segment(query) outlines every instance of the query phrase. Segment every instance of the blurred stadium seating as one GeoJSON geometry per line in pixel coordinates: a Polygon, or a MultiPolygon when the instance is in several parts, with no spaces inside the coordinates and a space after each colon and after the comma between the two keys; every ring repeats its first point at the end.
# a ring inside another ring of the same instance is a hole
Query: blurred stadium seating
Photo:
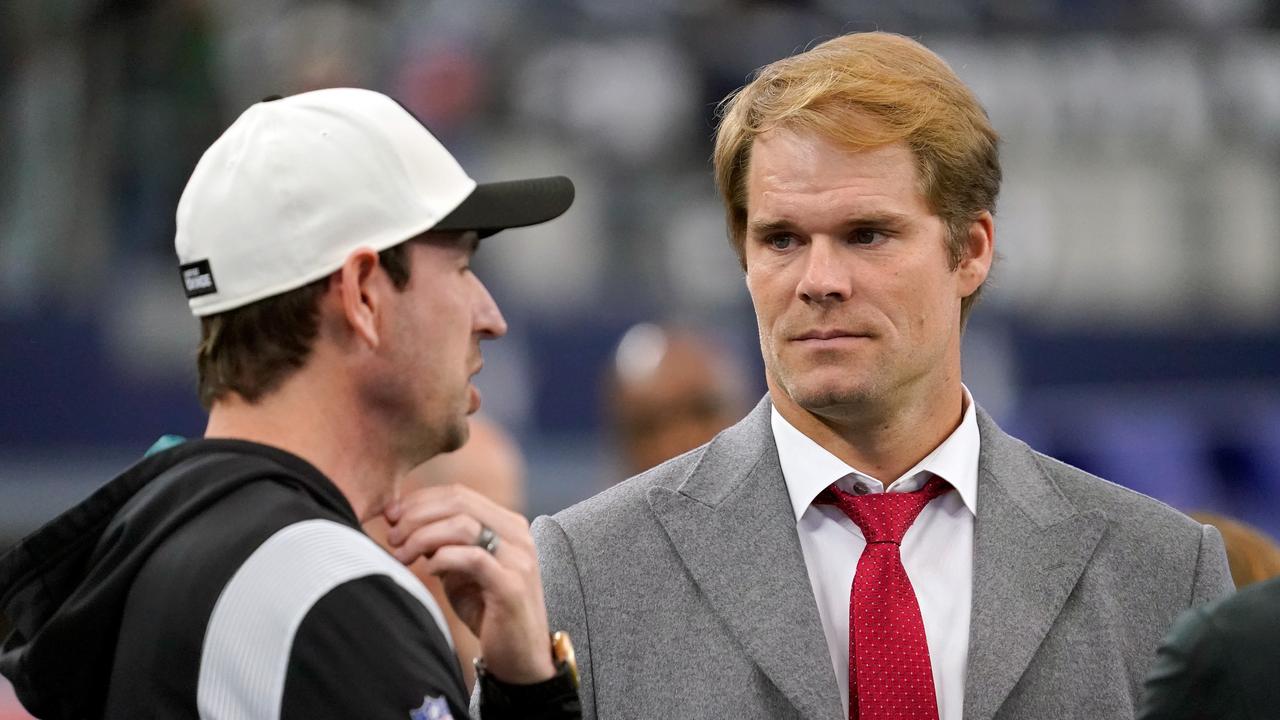
{"type": "Polygon", "coordinates": [[[596,382],[621,332],[641,320],[714,326],[754,368],[759,364],[750,305],[724,234],[708,162],[716,102],[764,63],[842,31],[877,28],[912,34],[941,52],[977,90],[1004,136],[1006,178],[996,226],[1002,261],[969,330],[966,376],[976,396],[1011,430],[1043,449],[1178,506],[1223,510],[1280,535],[1280,100],[1280,6],[1260,0],[1151,0],[1133,3],[884,0],[876,3],[586,0],[509,1],[49,0],[11,4],[0,29],[0,313],[0,538],[26,532],[127,464],[162,433],[200,434],[204,419],[193,397],[194,322],[186,313],[171,252],[175,200],[201,149],[248,104],[266,95],[348,83],[390,91],[421,115],[482,179],[526,171],[567,174],[579,182],[579,203],[561,222],[486,243],[476,264],[508,315],[512,335],[486,347],[485,409],[518,435],[529,456],[530,510],[553,511],[615,481],[617,471],[600,439],[596,382]]]}

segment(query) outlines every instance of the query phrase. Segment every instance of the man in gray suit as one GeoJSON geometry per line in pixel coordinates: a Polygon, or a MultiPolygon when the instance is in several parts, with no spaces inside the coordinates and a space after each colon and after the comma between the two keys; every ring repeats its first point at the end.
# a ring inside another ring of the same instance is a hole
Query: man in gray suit
{"type": "Polygon", "coordinates": [[[960,332],[994,259],[994,205],[1000,181],[996,134],[974,96],[939,58],[916,42],[893,34],[846,35],[767,66],[729,101],[717,133],[715,164],[732,237],[756,312],[769,393],[745,419],[707,444],[534,525],[552,626],[568,628],[576,640],[585,717],[616,718],[1120,718],[1131,718],[1158,642],[1180,611],[1231,591],[1220,535],[1157,502],[1043,456],[1001,431],[961,385],[960,332]]]}

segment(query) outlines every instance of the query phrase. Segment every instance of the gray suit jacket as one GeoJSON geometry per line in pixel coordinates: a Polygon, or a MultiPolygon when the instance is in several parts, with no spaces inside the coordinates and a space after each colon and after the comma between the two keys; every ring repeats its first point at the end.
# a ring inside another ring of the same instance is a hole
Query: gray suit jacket
{"type": "MultiPolygon", "coordinates": [[[[745,419],[703,446],[533,525],[552,628],[569,630],[576,645],[585,718],[842,718],[843,711],[771,431],[767,396],[745,419]]],[[[1181,611],[1232,590],[1220,534],[1158,502],[1041,455],[1003,432],[979,409],[981,443],[974,544],[973,604],[964,716],[969,719],[1131,718],[1161,638],[1181,611]]]]}

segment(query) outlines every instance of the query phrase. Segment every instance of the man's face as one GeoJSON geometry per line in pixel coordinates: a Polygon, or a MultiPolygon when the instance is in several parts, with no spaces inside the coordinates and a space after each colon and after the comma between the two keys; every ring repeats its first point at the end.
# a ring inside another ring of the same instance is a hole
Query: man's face
{"type": "Polygon", "coordinates": [[[669,354],[650,376],[627,381],[620,381],[613,397],[613,412],[628,474],[639,473],[705,443],[741,417],[741,405],[728,389],[721,368],[709,361],[687,353],[682,356],[669,354]]]}
{"type": "Polygon", "coordinates": [[[920,190],[912,154],[903,142],[855,153],[816,133],[778,129],[762,134],[753,144],[747,181],[746,278],[757,316],[767,379],[775,403],[785,415],[798,407],[833,421],[883,418],[959,383],[960,301],[982,284],[988,263],[964,262],[959,272],[949,269],[944,222],[929,209],[920,190]]]}
{"type": "Polygon", "coordinates": [[[480,395],[470,380],[483,366],[479,341],[499,337],[506,332],[506,323],[489,292],[469,268],[476,242],[474,234],[443,233],[429,235],[409,243],[410,281],[397,298],[390,318],[395,327],[389,351],[396,376],[390,385],[401,398],[386,397],[387,401],[399,405],[406,418],[408,451],[422,459],[459,448],[467,439],[467,416],[479,409],[480,395]]]}

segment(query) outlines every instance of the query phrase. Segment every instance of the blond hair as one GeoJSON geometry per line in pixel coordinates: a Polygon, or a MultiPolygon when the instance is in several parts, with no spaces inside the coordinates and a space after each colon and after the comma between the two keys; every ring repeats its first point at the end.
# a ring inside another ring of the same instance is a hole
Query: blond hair
{"type": "MultiPolygon", "coordinates": [[[[731,243],[745,269],[746,181],[754,138],[777,127],[806,130],[831,138],[855,151],[903,141],[912,150],[922,193],[931,210],[944,220],[948,230],[947,247],[952,270],[964,257],[969,225],[984,209],[993,213],[1001,179],[996,134],[978,100],[941,58],[914,40],[896,34],[873,32],[845,35],[761,68],[751,82],[725,99],[716,138],[714,156],[716,180],[726,211],[731,243]]],[[[962,302],[962,318],[966,318],[978,295],[977,291],[962,302]]]]}
{"type": "Polygon", "coordinates": [[[1214,526],[1222,534],[1230,571],[1237,589],[1280,576],[1280,545],[1260,530],[1245,523],[1225,516],[1206,512],[1194,512],[1189,515],[1199,522],[1214,526]]]}

